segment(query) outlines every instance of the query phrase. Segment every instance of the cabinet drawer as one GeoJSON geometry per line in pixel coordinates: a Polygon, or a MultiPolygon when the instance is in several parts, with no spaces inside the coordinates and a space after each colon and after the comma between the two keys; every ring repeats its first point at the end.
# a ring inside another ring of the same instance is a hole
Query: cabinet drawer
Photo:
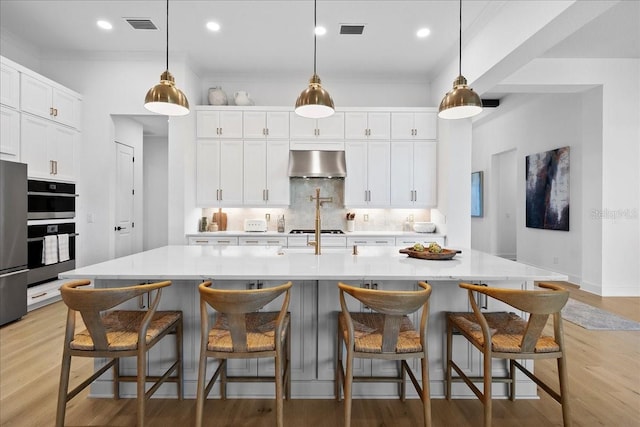
{"type": "Polygon", "coordinates": [[[291,236],[287,237],[288,244],[286,245],[289,247],[306,247],[307,245],[307,237],[308,236],[305,235],[301,236],[291,236]]]}
{"type": "Polygon", "coordinates": [[[238,244],[241,246],[257,246],[287,246],[287,238],[285,237],[238,237],[238,244]]]}
{"type": "Polygon", "coordinates": [[[238,245],[238,237],[189,237],[189,245],[238,245]]]}
{"type": "Polygon", "coordinates": [[[428,237],[430,236],[419,236],[414,238],[408,237],[397,237],[395,242],[396,246],[408,247],[412,246],[416,243],[420,243],[424,245],[428,245],[430,243],[434,242],[444,247],[445,245],[445,238],[440,236],[436,237],[437,236],[428,237]]]}
{"type": "Polygon", "coordinates": [[[348,237],[347,240],[347,246],[359,245],[362,246],[395,246],[395,238],[391,237],[360,237],[362,238],[354,237],[348,237]]]}

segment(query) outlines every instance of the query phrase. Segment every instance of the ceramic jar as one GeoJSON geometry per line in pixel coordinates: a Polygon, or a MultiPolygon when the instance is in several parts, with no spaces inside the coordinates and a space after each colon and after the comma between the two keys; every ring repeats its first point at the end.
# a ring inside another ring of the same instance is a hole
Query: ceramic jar
{"type": "Polygon", "coordinates": [[[221,87],[217,87],[210,88],[208,94],[209,105],[228,105],[228,99],[226,94],[221,87]]]}
{"type": "Polygon", "coordinates": [[[234,96],[235,104],[239,106],[250,106],[254,105],[254,101],[250,98],[249,94],[245,91],[239,91],[234,94],[234,96]]]}

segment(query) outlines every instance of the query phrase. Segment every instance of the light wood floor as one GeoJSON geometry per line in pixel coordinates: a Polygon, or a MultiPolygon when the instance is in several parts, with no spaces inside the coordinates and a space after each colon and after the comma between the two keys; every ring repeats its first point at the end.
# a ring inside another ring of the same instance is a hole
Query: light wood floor
{"type": "MultiPolygon", "coordinates": [[[[607,332],[588,331],[569,322],[564,322],[567,342],[572,411],[576,426],[640,426],[640,332],[623,331],[607,332]]],[[[66,310],[62,301],[29,313],[20,321],[0,328],[0,426],[49,426],[54,424],[62,342],[66,310]]],[[[90,399],[85,392],[69,402],[66,422],[68,426],[135,426],[135,400],[90,399]]],[[[495,427],[528,426],[536,427],[562,425],[560,406],[542,392],[540,400],[496,400],[494,404],[495,427]]],[[[209,426],[272,426],[275,421],[273,400],[209,400],[205,408],[205,419],[210,419],[209,426]]],[[[419,400],[409,400],[405,403],[395,400],[354,400],[352,426],[416,426],[422,423],[419,400]]],[[[343,405],[332,400],[292,400],[285,403],[285,425],[292,426],[332,427],[342,425],[343,405]]],[[[480,426],[482,422],[482,407],[478,400],[432,400],[433,426],[480,426]]],[[[191,426],[194,422],[195,399],[182,401],[153,399],[147,407],[147,423],[152,426],[191,426]]],[[[573,298],[640,321],[640,298],[602,298],[570,287],[573,298]]],[[[536,362],[536,372],[555,384],[557,376],[554,361],[536,362]]],[[[92,363],[73,361],[71,384],[78,384],[78,378],[92,370],[92,363]]]]}

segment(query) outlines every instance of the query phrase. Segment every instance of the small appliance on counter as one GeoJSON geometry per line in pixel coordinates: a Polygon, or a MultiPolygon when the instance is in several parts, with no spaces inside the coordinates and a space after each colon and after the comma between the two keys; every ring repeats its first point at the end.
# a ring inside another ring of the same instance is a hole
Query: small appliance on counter
{"type": "Polygon", "coordinates": [[[267,223],[266,219],[244,219],[244,232],[267,232],[267,223]]]}

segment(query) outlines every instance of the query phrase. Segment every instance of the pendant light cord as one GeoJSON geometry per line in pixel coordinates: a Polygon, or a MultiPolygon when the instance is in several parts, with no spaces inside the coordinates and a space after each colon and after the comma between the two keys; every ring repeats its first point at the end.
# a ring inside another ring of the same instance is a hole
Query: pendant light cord
{"type": "Polygon", "coordinates": [[[462,54],[461,56],[462,44],[462,0],[460,0],[459,5],[459,76],[461,76],[462,75],[461,70],[461,62],[462,54]]]}
{"type": "Polygon", "coordinates": [[[166,69],[168,72],[168,67],[169,47],[169,0],[167,0],[166,5],[166,69]]]}
{"type": "Polygon", "coordinates": [[[314,30],[313,28],[314,34],[314,75],[316,75],[316,52],[317,36],[316,32],[317,22],[317,11],[316,0],[314,0],[314,30]]]}

